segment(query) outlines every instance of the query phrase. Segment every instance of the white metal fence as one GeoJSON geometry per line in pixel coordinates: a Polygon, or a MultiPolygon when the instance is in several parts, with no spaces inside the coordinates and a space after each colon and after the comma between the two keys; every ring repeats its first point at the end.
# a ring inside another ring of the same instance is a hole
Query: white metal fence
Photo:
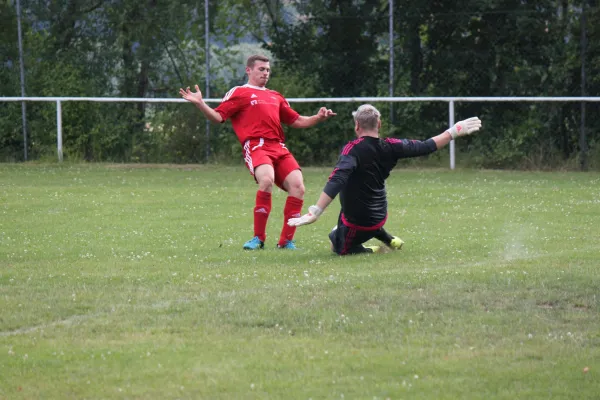
{"type": "MultiPolygon", "coordinates": [[[[407,102],[448,102],[448,122],[451,127],[455,122],[455,103],[464,102],[582,102],[600,102],[600,97],[350,97],[326,98],[288,98],[289,103],[310,103],[314,102],[323,103],[344,103],[407,102]]],[[[75,101],[100,102],[135,102],[158,103],[186,103],[186,100],[179,98],[120,98],[98,97],[0,97],[1,102],[56,102],[57,146],[58,159],[62,162],[63,157],[62,138],[62,102],[75,101]]],[[[455,144],[452,140],[449,147],[450,157],[450,169],[455,169],[455,144]]],[[[209,98],[204,100],[209,103],[220,103],[221,99],[209,98]]]]}

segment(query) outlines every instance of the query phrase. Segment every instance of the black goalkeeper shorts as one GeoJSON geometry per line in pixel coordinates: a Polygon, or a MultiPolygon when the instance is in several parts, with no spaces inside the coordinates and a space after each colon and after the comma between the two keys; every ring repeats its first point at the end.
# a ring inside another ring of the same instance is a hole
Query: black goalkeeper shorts
{"type": "Polygon", "coordinates": [[[329,235],[333,247],[333,251],[339,255],[343,255],[363,253],[370,253],[371,249],[366,249],[363,244],[376,236],[376,231],[363,231],[348,227],[340,221],[337,226],[333,228],[329,235]]]}

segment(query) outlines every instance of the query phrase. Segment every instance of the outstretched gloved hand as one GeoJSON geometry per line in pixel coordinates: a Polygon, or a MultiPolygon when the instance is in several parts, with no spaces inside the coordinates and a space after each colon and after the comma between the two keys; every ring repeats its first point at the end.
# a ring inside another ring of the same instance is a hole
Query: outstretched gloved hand
{"type": "Polygon", "coordinates": [[[456,139],[458,137],[469,135],[479,130],[482,126],[481,120],[477,117],[472,117],[458,122],[448,130],[452,137],[452,139],[456,139]]]}
{"type": "Polygon", "coordinates": [[[298,218],[290,218],[287,223],[291,226],[295,227],[314,223],[321,215],[323,213],[323,209],[315,205],[311,205],[308,210],[308,213],[298,218]]]}

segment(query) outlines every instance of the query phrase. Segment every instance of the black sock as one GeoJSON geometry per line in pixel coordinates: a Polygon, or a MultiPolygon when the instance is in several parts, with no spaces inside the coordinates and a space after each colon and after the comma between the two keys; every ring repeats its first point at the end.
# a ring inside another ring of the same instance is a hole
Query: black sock
{"type": "Polygon", "coordinates": [[[375,233],[374,237],[382,242],[387,245],[390,245],[393,238],[384,228],[379,228],[375,233]]]}

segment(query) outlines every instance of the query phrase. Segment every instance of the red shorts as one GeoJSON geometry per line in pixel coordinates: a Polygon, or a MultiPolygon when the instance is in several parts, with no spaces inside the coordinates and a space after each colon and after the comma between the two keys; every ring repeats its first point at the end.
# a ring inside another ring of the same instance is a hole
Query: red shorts
{"type": "Polygon", "coordinates": [[[243,146],[244,158],[247,168],[254,177],[254,170],[261,165],[267,164],[273,167],[275,174],[275,184],[282,189],[285,178],[293,171],[301,168],[289,150],[285,146],[285,144],[277,141],[258,139],[252,139],[245,142],[243,146]]]}

